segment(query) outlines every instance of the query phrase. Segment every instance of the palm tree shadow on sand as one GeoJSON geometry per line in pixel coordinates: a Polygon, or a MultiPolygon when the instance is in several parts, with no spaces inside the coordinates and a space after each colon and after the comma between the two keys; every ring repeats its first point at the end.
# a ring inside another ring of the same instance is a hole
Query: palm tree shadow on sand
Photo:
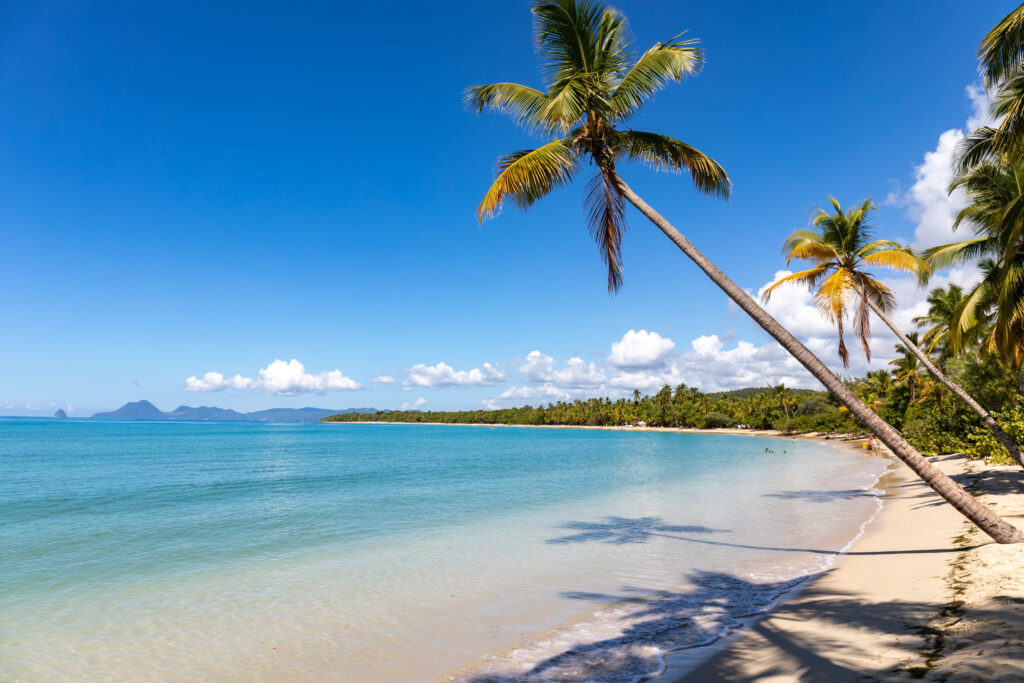
{"type": "MultiPolygon", "coordinates": [[[[681,592],[624,587],[620,594],[565,592],[562,597],[597,603],[614,603],[613,607],[603,611],[607,620],[601,631],[615,630],[616,635],[587,642],[567,642],[564,651],[543,658],[528,670],[495,672],[464,679],[468,683],[497,683],[553,681],[624,681],[642,679],[656,674],[663,668],[662,655],[666,652],[710,644],[741,624],[740,619],[761,612],[792,586],[794,582],[753,583],[728,574],[716,572],[697,572],[686,577],[692,590],[681,592]]],[[[583,634],[574,634],[573,640],[584,639],[583,634]]]]}
{"type": "MultiPolygon", "coordinates": [[[[524,683],[559,682],[615,683],[653,678],[663,671],[665,653],[708,646],[743,625],[764,638],[776,656],[764,675],[812,680],[837,681],[900,677],[912,673],[912,661],[896,669],[866,670],[860,644],[823,632],[792,632],[756,617],[774,606],[785,593],[797,584],[828,574],[828,570],[794,582],[754,583],[726,573],[699,571],[685,576],[692,589],[678,592],[624,586],[619,594],[572,592],[561,594],[565,597],[597,603],[616,603],[602,612],[613,621],[614,635],[587,640],[585,633],[574,632],[559,653],[529,653],[529,644],[516,653],[535,663],[527,668],[496,670],[462,679],[463,683],[524,683]],[[860,661],[856,669],[843,665],[843,661],[860,661]]],[[[772,613],[782,622],[815,619],[856,629],[883,638],[898,638],[911,650],[917,641],[922,647],[934,632],[924,626],[941,606],[926,601],[904,600],[873,604],[868,610],[861,597],[817,588],[812,581],[800,592],[800,601],[775,608],[772,613]]],[[[685,681],[743,680],[738,663],[727,658],[713,656],[700,663],[686,675],[685,681]]],[[[972,615],[981,619],[1006,619],[1010,605],[978,610],[972,615]]]]}
{"type": "Polygon", "coordinates": [[[880,551],[842,551],[830,549],[772,546],[738,543],[708,538],[698,538],[688,534],[702,534],[729,533],[729,530],[691,525],[671,525],[656,517],[628,518],[609,515],[599,522],[570,521],[559,527],[579,532],[547,540],[547,544],[564,544],[594,542],[617,544],[645,543],[654,538],[664,538],[691,543],[751,550],[817,554],[834,556],[839,554],[866,555],[955,553],[989,544],[984,543],[964,548],[943,547],[924,549],[880,551]]]}
{"type": "Polygon", "coordinates": [[[625,544],[644,543],[655,537],[678,538],[678,534],[703,534],[729,531],[696,525],[667,525],[660,517],[650,517],[630,518],[615,516],[604,517],[604,522],[592,522],[574,521],[563,524],[561,528],[579,531],[578,533],[548,540],[548,544],[560,544],[594,542],[600,542],[619,545],[625,544]]]}

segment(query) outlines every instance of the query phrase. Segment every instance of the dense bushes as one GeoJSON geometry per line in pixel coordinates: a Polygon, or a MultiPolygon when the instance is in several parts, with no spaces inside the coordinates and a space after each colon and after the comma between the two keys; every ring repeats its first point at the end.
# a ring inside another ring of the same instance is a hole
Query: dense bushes
{"type": "Polygon", "coordinates": [[[703,416],[701,427],[706,429],[727,428],[735,426],[736,422],[735,420],[727,415],[720,413],[709,413],[703,416]]]}
{"type": "MultiPolygon", "coordinates": [[[[968,444],[967,452],[974,457],[986,458],[1001,464],[1016,464],[1006,450],[996,439],[992,432],[982,424],[974,427],[965,437],[968,444]]],[[[1016,406],[1009,410],[992,414],[1007,434],[1019,443],[1024,443],[1024,408],[1016,406]]]]}

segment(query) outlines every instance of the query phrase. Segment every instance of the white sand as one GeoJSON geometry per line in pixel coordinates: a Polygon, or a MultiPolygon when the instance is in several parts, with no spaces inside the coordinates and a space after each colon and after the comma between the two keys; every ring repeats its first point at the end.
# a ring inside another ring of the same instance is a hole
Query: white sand
{"type": "MultiPolygon", "coordinates": [[[[670,656],[665,681],[758,680],[789,681],[908,680],[908,674],[932,680],[969,681],[1024,681],[1024,544],[1005,546],[993,543],[900,464],[884,482],[886,497],[883,512],[872,522],[865,534],[835,568],[810,582],[799,594],[764,618],[751,623],[709,653],[681,652],[670,656]],[[697,656],[708,657],[692,669],[697,656]]],[[[936,459],[940,467],[969,487],[987,504],[1019,526],[1024,526],[1024,473],[1019,468],[987,466],[954,455],[936,459]]]]}

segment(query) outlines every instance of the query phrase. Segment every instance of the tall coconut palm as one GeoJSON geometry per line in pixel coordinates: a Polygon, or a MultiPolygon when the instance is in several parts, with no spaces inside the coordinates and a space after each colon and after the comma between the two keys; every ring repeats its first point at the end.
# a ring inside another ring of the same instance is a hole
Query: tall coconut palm
{"type": "Polygon", "coordinates": [[[844,212],[838,201],[830,197],[833,213],[818,207],[813,223],[816,230],[795,230],[784,243],[783,250],[788,264],[794,259],[810,261],[813,267],[780,279],[767,289],[763,296],[767,300],[778,287],[790,284],[800,284],[816,290],[815,296],[819,309],[837,325],[839,336],[839,353],[845,366],[850,361],[843,337],[843,321],[852,298],[856,303],[853,319],[866,355],[870,361],[869,335],[869,310],[878,316],[919,360],[929,372],[974,410],[1016,461],[1024,467],[1024,457],[1015,441],[1005,433],[992,416],[961,387],[946,376],[918,346],[887,315],[896,302],[890,289],[871,276],[866,269],[872,266],[885,267],[913,274],[923,281],[930,273],[929,263],[912,249],[887,240],[872,240],[874,229],[869,220],[875,208],[870,199],[844,212]]]}
{"type": "Polygon", "coordinates": [[[614,292],[622,283],[620,249],[625,220],[625,202],[629,202],[650,220],[749,315],[795,357],[895,453],[945,499],[998,542],[1023,542],[1024,534],[977,501],[908,444],[896,430],[872,413],[827,367],[630,188],[618,173],[618,162],[639,161],[661,170],[687,171],[699,191],[725,197],[731,188],[723,167],[693,147],[666,135],[635,131],[625,126],[663,85],[699,71],[704,56],[695,41],[677,37],[658,43],[638,56],[631,48],[623,15],[590,0],[540,0],[533,5],[538,46],[546,82],[544,90],[507,82],[469,88],[466,100],[479,111],[490,108],[509,115],[530,130],[552,138],[536,149],[515,152],[499,159],[497,176],[477,210],[480,221],[495,215],[506,198],[523,209],[574,178],[584,160],[590,160],[596,171],[588,191],[590,225],[608,269],[608,287],[614,292]]]}
{"type": "MultiPolygon", "coordinates": [[[[896,350],[899,357],[889,362],[893,367],[896,383],[908,387],[910,402],[916,402],[918,388],[923,384],[922,365],[914,352],[902,344],[896,344],[896,350]]],[[[916,345],[920,345],[918,333],[912,332],[906,336],[916,345]]]]}

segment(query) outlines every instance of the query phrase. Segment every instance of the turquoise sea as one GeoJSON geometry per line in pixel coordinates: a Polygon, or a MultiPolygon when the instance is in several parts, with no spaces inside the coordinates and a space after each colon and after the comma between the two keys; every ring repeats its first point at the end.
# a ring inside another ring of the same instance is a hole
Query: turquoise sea
{"type": "Polygon", "coordinates": [[[771,605],[802,577],[825,568],[879,507],[872,487],[886,463],[822,443],[742,436],[505,427],[0,419],[0,681],[431,681],[638,680],[658,672],[664,651],[710,643],[748,616],[771,605]]]}

